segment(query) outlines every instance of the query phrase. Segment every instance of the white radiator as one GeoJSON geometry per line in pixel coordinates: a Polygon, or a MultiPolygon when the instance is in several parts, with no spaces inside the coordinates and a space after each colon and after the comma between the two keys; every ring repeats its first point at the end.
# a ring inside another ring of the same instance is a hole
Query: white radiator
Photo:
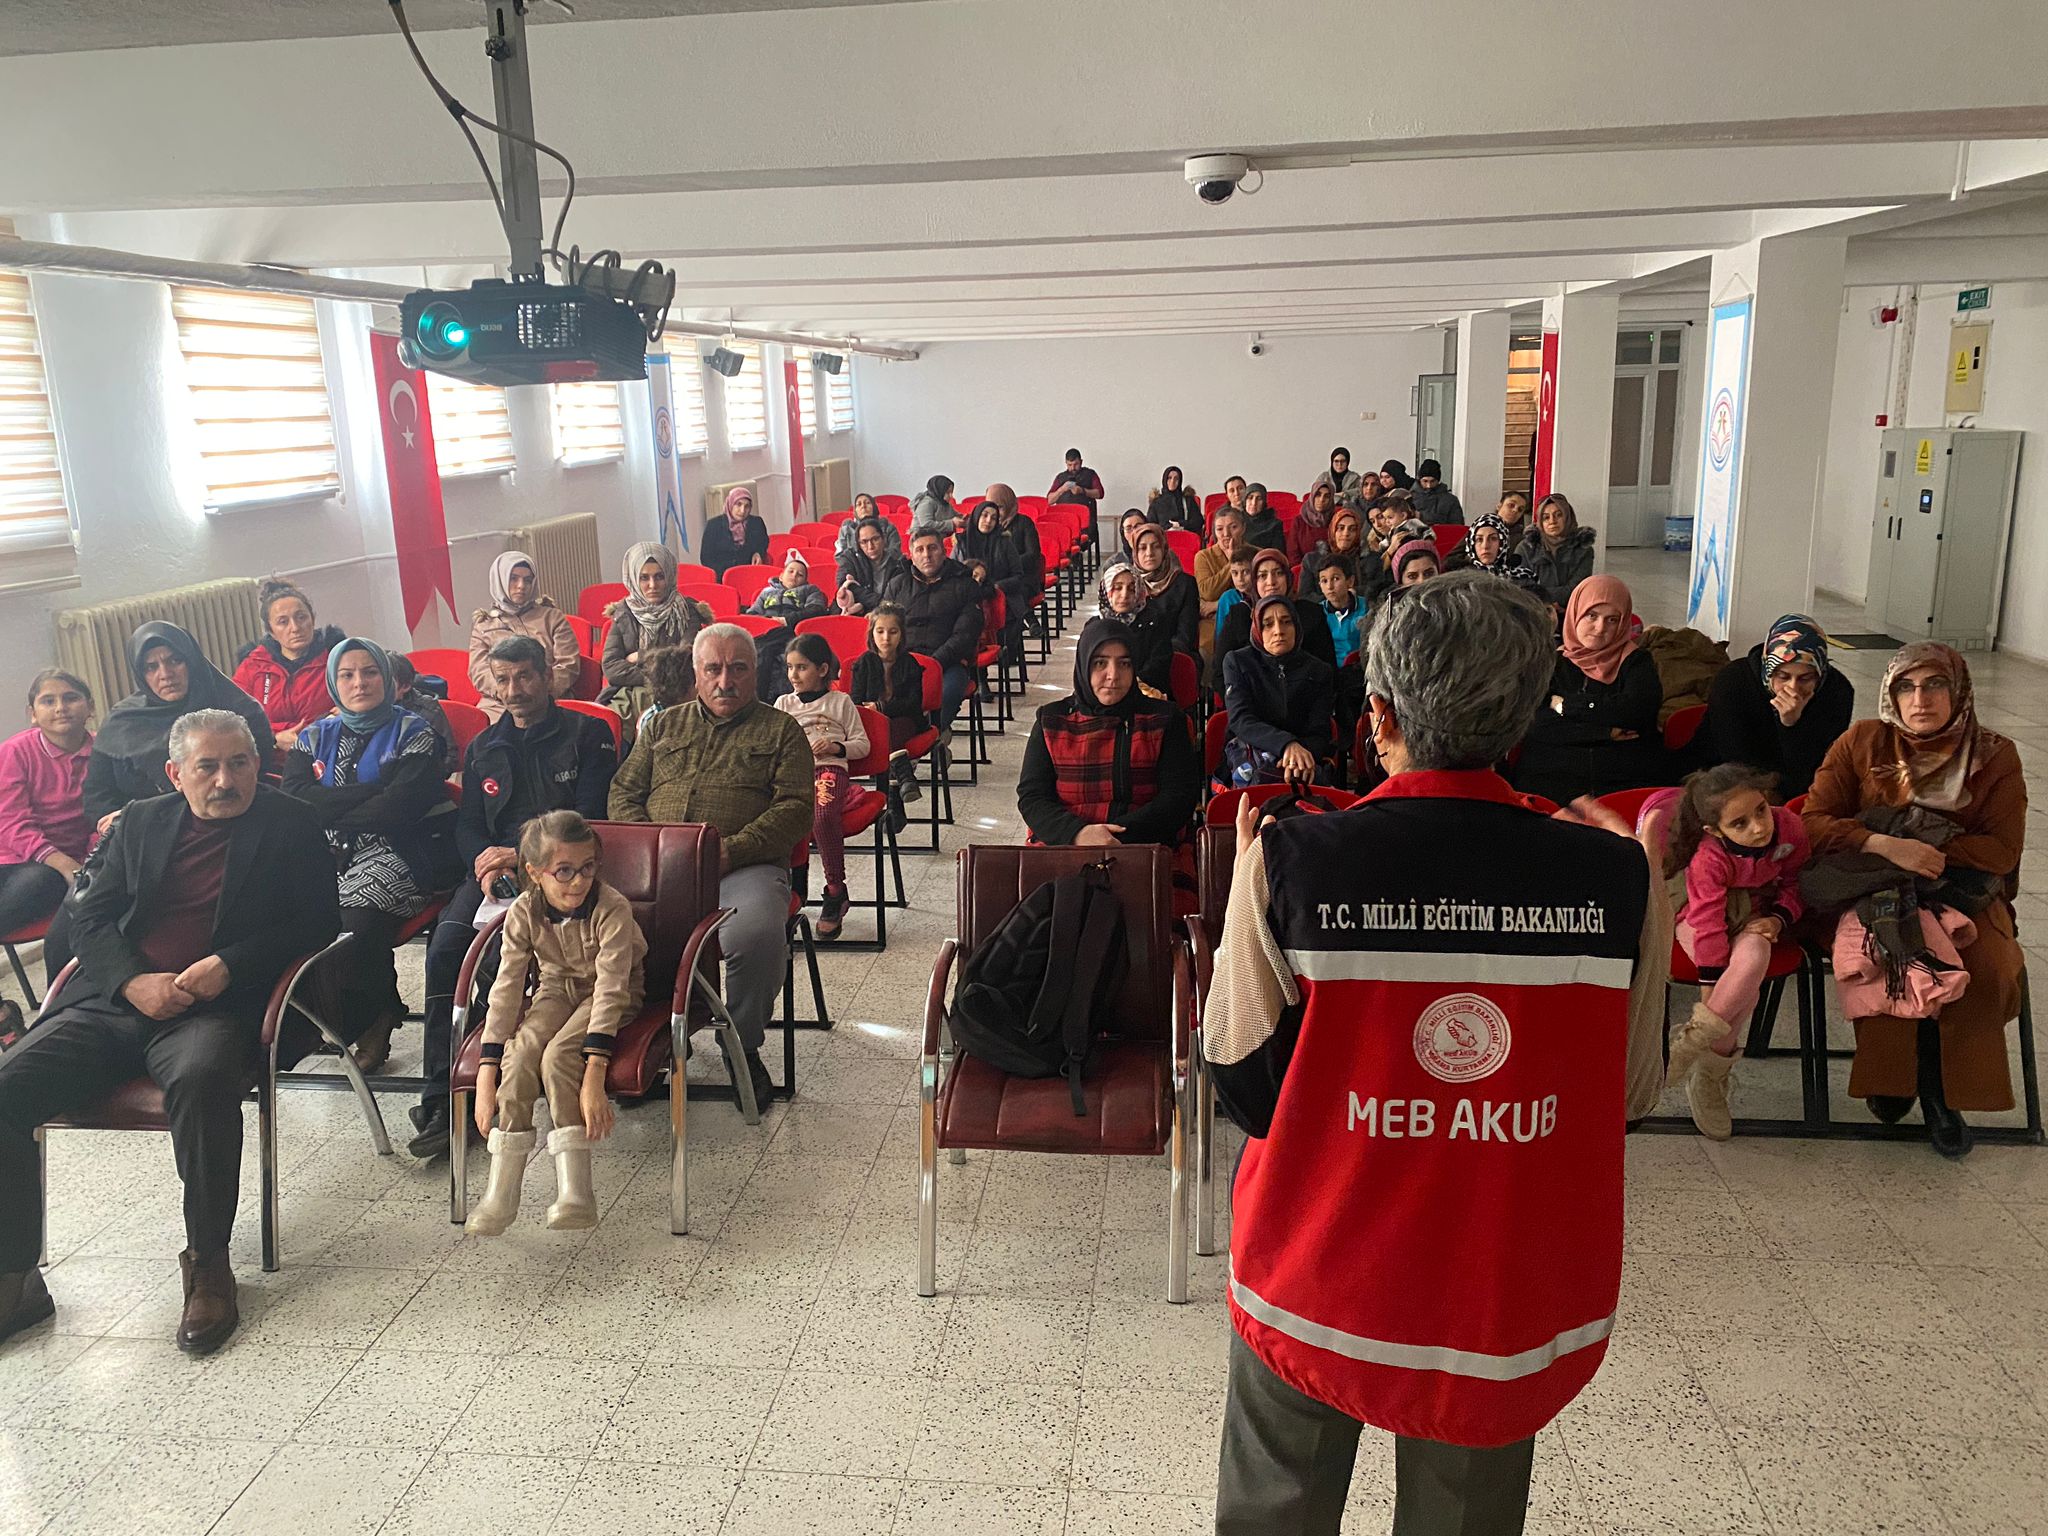
{"type": "Polygon", "coordinates": [[[808,466],[810,517],[815,520],[829,512],[850,507],[853,500],[850,459],[836,458],[821,461],[808,466]]]}
{"type": "Polygon", "coordinates": [[[516,531],[517,547],[525,550],[534,560],[541,591],[565,612],[574,613],[583,588],[610,580],[611,576],[601,570],[596,514],[576,514],[551,519],[516,531]]]}

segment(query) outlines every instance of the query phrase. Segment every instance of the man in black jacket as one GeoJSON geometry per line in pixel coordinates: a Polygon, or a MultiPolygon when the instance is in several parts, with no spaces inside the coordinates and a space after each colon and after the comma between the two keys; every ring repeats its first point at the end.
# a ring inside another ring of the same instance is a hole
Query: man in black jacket
{"type": "Polygon", "coordinates": [[[48,1317],[55,1307],[37,1268],[43,1220],[35,1129],[145,1074],[162,1088],[176,1164],[183,1184],[187,1249],[180,1255],[185,1299],[176,1339],[182,1351],[204,1355],[219,1347],[238,1325],[236,1290],[228,1255],[240,1177],[244,1094],[259,1068],[261,1023],[269,995],[289,962],[332,941],[341,926],[332,863],[319,822],[308,806],[258,785],[262,753],[245,720],[228,710],[201,710],[180,717],[169,732],[167,775],[178,792],[132,803],[109,833],[74,904],[73,937],[79,967],[40,1022],[0,1060],[0,1338],[48,1317]]]}
{"type": "Polygon", "coordinates": [[[1423,459],[1418,466],[1412,496],[1415,514],[1433,525],[1461,524],[1467,521],[1460,499],[1442,480],[1442,468],[1438,459],[1423,459]]]}
{"type": "MultiPolygon", "coordinates": [[[[552,699],[549,658],[538,641],[526,636],[509,636],[493,646],[486,660],[506,713],[471,742],[464,759],[461,803],[455,835],[459,853],[470,875],[449,899],[434,929],[427,951],[424,1068],[429,1086],[411,1113],[417,1132],[408,1145],[413,1157],[430,1160],[446,1153],[449,1124],[450,1031],[460,970],[487,897],[499,906],[516,893],[517,843],[525,822],[552,809],[574,809],[590,820],[605,819],[609,789],[619,761],[610,729],[596,718],[556,707],[552,699]]],[[[487,991],[496,969],[495,945],[478,966],[475,990],[487,991]]]]}
{"type": "Polygon", "coordinates": [[[882,595],[906,610],[906,642],[912,651],[938,661],[943,673],[942,705],[937,723],[943,732],[949,732],[974,677],[973,663],[983,625],[982,590],[963,566],[946,555],[942,538],[933,530],[916,530],[910,544],[911,568],[893,579],[882,595]]]}

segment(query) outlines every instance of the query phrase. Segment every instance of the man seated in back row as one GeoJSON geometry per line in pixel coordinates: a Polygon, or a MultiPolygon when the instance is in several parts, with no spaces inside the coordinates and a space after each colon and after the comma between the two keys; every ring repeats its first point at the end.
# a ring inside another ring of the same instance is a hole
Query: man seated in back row
{"type": "Polygon", "coordinates": [[[181,1350],[198,1355],[216,1350],[238,1326],[236,1289],[228,1255],[240,1181],[244,1095],[261,1067],[260,1029],[269,996],[289,962],[332,941],[341,926],[332,858],[312,808],[257,783],[262,753],[246,720],[232,711],[207,709],[178,717],[169,732],[166,774],[177,792],[133,802],[116,822],[90,865],[89,883],[73,899],[72,936],[79,966],[43,1019],[0,1059],[0,1339],[51,1316],[55,1306],[37,1267],[43,1217],[35,1129],[85,1107],[132,1079],[146,1075],[161,1087],[184,1196],[183,1309],[175,1337],[181,1350]]]}
{"type": "MultiPolygon", "coordinates": [[[[516,893],[517,843],[525,822],[550,810],[573,809],[591,820],[602,819],[618,759],[610,727],[594,717],[555,706],[548,653],[530,636],[515,635],[498,640],[485,659],[505,713],[471,742],[465,755],[455,842],[469,875],[450,897],[430,938],[425,964],[426,995],[423,1075],[429,1085],[411,1115],[417,1132],[408,1146],[414,1158],[431,1159],[446,1154],[450,1127],[448,1079],[452,1053],[451,1025],[460,970],[487,899],[502,905],[516,893]]],[[[476,989],[487,990],[496,970],[496,941],[474,978],[476,989]]]]}
{"type": "Polygon", "coordinates": [[[962,564],[948,557],[941,537],[928,529],[915,531],[910,544],[910,569],[897,575],[884,590],[884,598],[901,606],[906,612],[906,643],[913,652],[937,660],[943,672],[942,701],[938,721],[943,741],[950,743],[950,731],[973,680],[975,657],[983,625],[982,590],[962,564]]]}
{"type": "Polygon", "coordinates": [[[814,800],[814,759],[806,732],[793,716],[758,700],[757,653],[752,635],[735,624],[719,622],[698,632],[693,647],[697,699],[660,712],[646,725],[609,791],[609,818],[619,822],[706,823],[719,830],[721,850],[720,906],[733,911],[717,933],[725,968],[723,994],[742,1041],[757,1103],[764,1105],[775,1088],[759,1053],[785,971],[791,855],[811,832],[814,800]]]}

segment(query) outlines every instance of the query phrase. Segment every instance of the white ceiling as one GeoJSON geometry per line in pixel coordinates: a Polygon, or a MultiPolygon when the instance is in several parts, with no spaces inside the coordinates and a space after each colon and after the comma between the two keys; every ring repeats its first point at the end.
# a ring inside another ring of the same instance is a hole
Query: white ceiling
{"type": "MultiPolygon", "coordinates": [[[[1520,308],[1572,285],[1617,284],[1635,311],[1703,306],[1707,254],[1767,234],[1833,225],[1851,236],[1851,281],[2048,278],[2048,74],[2048,5],[1971,0],[1940,30],[1910,0],[1721,0],[1721,27],[1625,0],[1576,0],[1571,27],[1512,26],[1481,0],[1262,0],[1257,7],[1164,0],[969,0],[807,7],[583,0],[574,23],[550,24],[533,45],[538,130],[576,162],[580,189],[565,240],[670,262],[688,318],[924,344],[964,338],[1215,331],[1274,334],[1418,328],[1482,308],[1520,308]],[[1265,173],[1261,190],[1211,208],[1182,182],[1182,157],[1203,150],[1245,151],[1265,173]],[[1918,41],[1910,92],[1880,37],[1918,41]]],[[[185,257],[369,271],[485,271],[505,250],[472,159],[410,65],[381,0],[164,6],[153,22],[186,39],[331,27],[362,35],[0,59],[0,143],[37,142],[41,153],[0,159],[0,207],[28,235],[185,257]]],[[[110,0],[0,0],[16,48],[77,47],[72,29],[132,8],[110,0]]],[[[428,36],[427,55],[458,95],[490,110],[478,30],[428,36]]],[[[475,0],[412,0],[414,14],[445,26],[475,0]]]]}

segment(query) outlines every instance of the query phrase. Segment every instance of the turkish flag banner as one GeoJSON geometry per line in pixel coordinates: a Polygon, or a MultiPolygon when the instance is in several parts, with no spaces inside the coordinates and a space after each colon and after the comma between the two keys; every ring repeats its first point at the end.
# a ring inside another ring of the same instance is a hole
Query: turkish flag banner
{"type": "Polygon", "coordinates": [[[436,594],[444,600],[450,621],[455,617],[452,571],[425,375],[400,364],[396,337],[372,330],[370,343],[404,617],[416,640],[436,594]]]}
{"type": "Polygon", "coordinates": [[[1560,337],[1558,331],[1547,331],[1542,335],[1538,403],[1538,417],[1532,459],[1532,491],[1534,500],[1539,502],[1552,492],[1556,419],[1556,403],[1560,337]]]}
{"type": "Polygon", "coordinates": [[[784,366],[791,486],[792,521],[806,521],[808,490],[799,394],[798,368],[811,366],[808,360],[800,364],[795,359],[785,358],[784,366]]]}

